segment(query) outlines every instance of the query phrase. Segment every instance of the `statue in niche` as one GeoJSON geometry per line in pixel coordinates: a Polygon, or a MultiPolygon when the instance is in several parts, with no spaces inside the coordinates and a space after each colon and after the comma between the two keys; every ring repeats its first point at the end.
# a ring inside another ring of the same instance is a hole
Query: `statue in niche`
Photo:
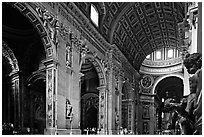
{"type": "Polygon", "coordinates": [[[66,119],[71,119],[72,117],[72,113],[73,115],[72,109],[73,109],[71,104],[69,100],[67,98],[66,103],[66,119]]]}
{"type": "Polygon", "coordinates": [[[66,45],[66,67],[71,67],[72,63],[72,49],[71,45],[67,44],[66,45]]]}

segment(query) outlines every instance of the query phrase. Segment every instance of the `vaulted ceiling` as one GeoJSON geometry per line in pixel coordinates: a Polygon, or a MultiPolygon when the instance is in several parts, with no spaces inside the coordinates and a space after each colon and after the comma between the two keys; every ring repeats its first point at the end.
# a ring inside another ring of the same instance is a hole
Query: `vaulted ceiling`
{"type": "Polygon", "coordinates": [[[87,3],[76,3],[80,10],[89,18],[90,14],[90,4],[93,4],[98,10],[100,18],[99,19],[99,26],[98,30],[107,41],[111,44],[115,44],[122,52],[133,66],[135,68],[138,70],[146,56],[154,51],[163,47],[174,47],[179,48],[179,40],[177,23],[182,22],[185,14],[185,8],[184,10],[185,3],[173,2],[175,3],[167,2],[107,2],[91,3],[85,2],[87,3]]]}

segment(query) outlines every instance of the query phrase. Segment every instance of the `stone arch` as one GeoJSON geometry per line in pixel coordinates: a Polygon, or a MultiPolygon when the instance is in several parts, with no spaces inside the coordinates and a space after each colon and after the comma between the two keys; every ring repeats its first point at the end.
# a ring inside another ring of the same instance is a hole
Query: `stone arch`
{"type": "Polygon", "coordinates": [[[11,75],[13,73],[20,71],[19,70],[18,62],[13,52],[9,47],[3,40],[2,42],[2,52],[3,56],[7,61],[9,65],[11,68],[11,72],[8,74],[11,75]]]}
{"type": "Polygon", "coordinates": [[[91,61],[95,68],[97,72],[99,80],[99,87],[101,87],[105,85],[106,85],[105,73],[102,66],[101,62],[96,58],[92,55],[88,54],[87,55],[83,57],[80,63],[80,67],[81,69],[83,62],[86,60],[84,59],[89,59],[87,60],[91,61]]]}
{"type": "Polygon", "coordinates": [[[184,76],[180,73],[175,73],[177,74],[173,74],[165,75],[161,76],[156,79],[152,87],[151,93],[156,94],[154,92],[157,85],[157,84],[165,78],[175,76],[173,77],[177,77],[183,80],[184,80],[184,76]]]}
{"type": "Polygon", "coordinates": [[[36,82],[38,80],[43,79],[41,80],[46,80],[46,76],[45,72],[39,72],[37,73],[32,74],[28,79],[27,78],[26,84],[29,85],[36,82]]]}
{"type": "Polygon", "coordinates": [[[44,26],[43,23],[37,13],[36,8],[40,8],[37,5],[29,3],[25,3],[19,2],[14,3],[8,2],[9,5],[16,9],[27,18],[37,31],[40,36],[41,39],[44,46],[45,51],[46,55],[46,57],[52,57],[56,58],[56,50],[52,43],[51,42],[48,31],[44,26]]]}

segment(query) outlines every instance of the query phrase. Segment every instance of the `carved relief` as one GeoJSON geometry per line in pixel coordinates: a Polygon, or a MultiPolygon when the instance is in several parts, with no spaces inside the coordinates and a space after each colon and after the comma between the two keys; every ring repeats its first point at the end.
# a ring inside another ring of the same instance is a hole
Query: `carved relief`
{"type": "Polygon", "coordinates": [[[66,111],[64,112],[66,112],[65,116],[66,114],[66,119],[70,119],[71,120],[73,113],[73,109],[71,104],[69,100],[67,98],[66,100],[66,111]]]}
{"type": "Polygon", "coordinates": [[[65,59],[66,57],[65,61],[66,59],[66,67],[72,67],[72,46],[71,45],[67,43],[66,46],[66,52],[65,59]]]}
{"type": "Polygon", "coordinates": [[[48,100],[51,100],[52,98],[52,70],[48,70],[48,100]]]}
{"type": "Polygon", "coordinates": [[[37,7],[36,10],[38,15],[43,23],[43,25],[48,31],[50,39],[52,40],[55,45],[58,45],[58,40],[57,36],[59,28],[59,24],[58,17],[53,15],[50,14],[52,13],[49,13],[47,9],[42,9],[39,7],[37,7]]]}
{"type": "Polygon", "coordinates": [[[53,69],[53,74],[54,72],[53,79],[53,127],[57,126],[56,125],[56,89],[55,85],[56,83],[56,71],[57,70],[53,69]]]}
{"type": "Polygon", "coordinates": [[[63,23],[60,23],[59,31],[60,33],[59,32],[60,35],[64,40],[69,39],[70,41],[70,35],[71,31],[70,28],[65,27],[63,23]]]}
{"type": "Polygon", "coordinates": [[[115,124],[117,128],[119,125],[119,113],[117,109],[115,112],[115,124]]]}
{"type": "Polygon", "coordinates": [[[48,126],[50,126],[51,128],[52,124],[52,114],[53,116],[52,111],[52,69],[50,69],[47,71],[48,75],[47,73],[48,77],[48,89],[47,87],[48,92],[47,95],[48,93],[47,103],[48,107],[47,105],[47,118],[48,126]]]}
{"type": "Polygon", "coordinates": [[[92,62],[92,63],[96,69],[97,72],[99,77],[99,83],[100,85],[98,86],[101,86],[105,85],[105,79],[104,75],[102,71],[103,68],[101,68],[98,61],[96,60],[98,59],[88,57],[87,59],[92,62]]]}
{"type": "Polygon", "coordinates": [[[105,122],[104,124],[105,118],[105,102],[106,104],[105,99],[105,89],[104,88],[106,87],[101,87],[97,90],[99,90],[99,99],[100,103],[99,101],[100,106],[98,107],[100,107],[99,110],[99,127],[100,129],[104,129],[105,124],[104,126],[105,122]]]}
{"type": "Polygon", "coordinates": [[[149,75],[147,75],[143,76],[143,78],[141,80],[141,86],[146,89],[147,89],[151,87],[153,83],[153,77],[149,75]]]}

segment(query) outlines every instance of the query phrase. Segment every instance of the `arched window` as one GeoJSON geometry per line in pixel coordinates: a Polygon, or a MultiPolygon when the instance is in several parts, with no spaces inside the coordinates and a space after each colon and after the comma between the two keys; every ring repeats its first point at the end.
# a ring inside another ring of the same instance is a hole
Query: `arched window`
{"type": "Polygon", "coordinates": [[[159,60],[161,59],[161,51],[156,51],[156,59],[159,60]]]}
{"type": "Polygon", "coordinates": [[[150,59],[150,54],[146,56],[146,59],[150,59]]]}
{"type": "Polygon", "coordinates": [[[99,16],[99,14],[95,6],[91,4],[91,11],[90,16],[92,21],[98,26],[99,16]]]}
{"type": "Polygon", "coordinates": [[[173,56],[173,49],[169,49],[168,52],[167,56],[169,57],[167,58],[172,58],[173,56]]]}

